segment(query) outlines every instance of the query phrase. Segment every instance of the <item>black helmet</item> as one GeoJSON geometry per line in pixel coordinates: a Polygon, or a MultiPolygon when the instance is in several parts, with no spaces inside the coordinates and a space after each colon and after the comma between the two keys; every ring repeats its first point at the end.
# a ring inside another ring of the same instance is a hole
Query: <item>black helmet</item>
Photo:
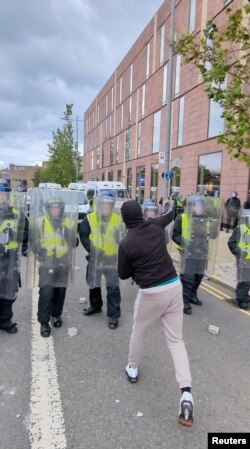
{"type": "Polygon", "coordinates": [[[11,190],[10,184],[5,179],[1,178],[0,179],[0,191],[6,192],[10,192],[11,190]]]}

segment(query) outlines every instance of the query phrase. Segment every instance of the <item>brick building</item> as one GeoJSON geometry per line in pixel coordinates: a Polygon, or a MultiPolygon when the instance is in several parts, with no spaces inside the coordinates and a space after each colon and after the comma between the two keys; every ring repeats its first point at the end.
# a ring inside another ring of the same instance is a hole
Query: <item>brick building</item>
{"type": "MultiPolygon", "coordinates": [[[[40,167],[36,166],[32,166],[20,165],[10,164],[8,168],[0,171],[0,177],[6,178],[6,179],[10,180],[11,185],[14,189],[19,188],[30,188],[34,186],[32,180],[36,170],[40,167]]],[[[45,166],[47,162],[43,162],[43,166],[45,166]]]]}
{"type": "MultiPolygon", "coordinates": [[[[163,162],[166,144],[167,83],[170,34],[171,1],[164,2],[86,111],[84,117],[84,180],[116,180],[123,181],[129,190],[131,197],[141,201],[145,198],[159,199],[163,193],[162,173],[164,169],[163,162]]],[[[173,68],[170,159],[173,177],[171,181],[171,191],[179,190],[183,195],[205,189],[212,195],[218,189],[222,198],[228,198],[232,190],[237,190],[242,201],[246,199],[250,184],[250,170],[242,163],[230,158],[224,146],[216,142],[216,138],[223,130],[223,121],[220,108],[207,98],[198,71],[182,63],[180,55],[174,55],[173,68]]],[[[225,10],[228,5],[232,8],[242,7],[247,0],[175,0],[175,34],[177,38],[189,31],[198,32],[205,28],[206,21],[215,17],[221,26],[225,20],[225,10]]]]}

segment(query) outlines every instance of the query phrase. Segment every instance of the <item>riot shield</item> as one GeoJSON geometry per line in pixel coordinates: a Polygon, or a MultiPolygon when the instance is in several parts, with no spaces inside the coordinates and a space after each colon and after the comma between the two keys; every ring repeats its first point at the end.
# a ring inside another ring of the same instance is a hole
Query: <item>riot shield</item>
{"type": "Polygon", "coordinates": [[[142,211],[144,219],[153,218],[159,216],[159,210],[158,206],[155,201],[151,200],[145,200],[142,205],[142,211]]]}
{"type": "Polygon", "coordinates": [[[1,191],[0,194],[0,298],[13,300],[15,297],[18,290],[20,280],[19,269],[19,257],[23,239],[23,235],[25,220],[25,196],[20,192],[7,192],[1,191]]]}
{"type": "Polygon", "coordinates": [[[237,278],[238,282],[250,282],[250,209],[246,209],[242,211],[240,219],[239,230],[238,234],[239,240],[237,243],[237,246],[240,253],[239,257],[237,261],[237,278]]]}
{"type": "Polygon", "coordinates": [[[30,288],[38,284],[41,287],[49,285],[53,287],[67,287],[69,280],[73,280],[74,271],[75,251],[77,232],[78,206],[78,192],[66,190],[40,189],[33,189],[30,193],[29,237],[28,266],[28,284],[30,288]]]}
{"type": "Polygon", "coordinates": [[[208,197],[193,196],[188,198],[185,208],[185,212],[182,217],[182,225],[183,247],[181,251],[181,264],[180,273],[199,274],[205,274],[209,275],[213,274],[214,270],[216,253],[217,249],[221,218],[222,203],[218,198],[208,197]]]}
{"type": "Polygon", "coordinates": [[[112,286],[118,286],[119,280],[117,273],[117,259],[119,242],[124,235],[125,229],[121,216],[120,209],[115,209],[115,197],[112,195],[106,195],[102,193],[100,197],[96,197],[93,212],[87,215],[91,231],[89,238],[90,240],[90,251],[86,279],[90,288],[101,287],[102,279],[105,278],[107,287],[112,286]]]}

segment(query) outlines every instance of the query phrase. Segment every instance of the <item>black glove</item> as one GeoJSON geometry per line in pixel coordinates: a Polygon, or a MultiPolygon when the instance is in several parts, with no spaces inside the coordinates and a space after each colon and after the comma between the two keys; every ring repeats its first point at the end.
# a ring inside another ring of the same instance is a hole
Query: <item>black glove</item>
{"type": "Polygon", "coordinates": [[[89,261],[90,255],[88,253],[85,257],[86,260],[89,261]]]}

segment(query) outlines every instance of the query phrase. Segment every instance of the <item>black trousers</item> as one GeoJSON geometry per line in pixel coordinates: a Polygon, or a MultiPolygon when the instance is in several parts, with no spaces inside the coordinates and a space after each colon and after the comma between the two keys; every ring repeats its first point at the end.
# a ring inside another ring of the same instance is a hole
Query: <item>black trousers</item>
{"type": "Polygon", "coordinates": [[[12,318],[13,316],[13,312],[12,310],[13,304],[15,301],[15,299],[11,300],[4,298],[0,298],[0,323],[3,324],[8,324],[12,318]]]}
{"type": "Polygon", "coordinates": [[[66,287],[60,287],[44,286],[39,289],[38,314],[37,312],[38,321],[42,324],[47,324],[50,320],[51,316],[57,317],[61,315],[63,310],[64,302],[66,294],[66,287]]]}
{"type": "Polygon", "coordinates": [[[248,301],[248,292],[250,289],[250,282],[242,281],[243,282],[238,282],[236,288],[236,300],[237,300],[239,304],[243,302],[247,303],[248,301]]]}
{"type": "MultiPolygon", "coordinates": [[[[107,316],[113,318],[119,318],[120,316],[120,308],[121,298],[119,286],[107,286],[107,316]]],[[[89,301],[91,306],[95,308],[97,308],[102,307],[103,303],[102,298],[101,287],[94,287],[96,288],[89,289],[89,301]]]]}
{"type": "Polygon", "coordinates": [[[192,274],[184,273],[179,275],[182,283],[183,289],[183,302],[187,304],[189,304],[192,297],[196,297],[197,295],[197,291],[201,283],[203,278],[203,274],[192,274]]]}

